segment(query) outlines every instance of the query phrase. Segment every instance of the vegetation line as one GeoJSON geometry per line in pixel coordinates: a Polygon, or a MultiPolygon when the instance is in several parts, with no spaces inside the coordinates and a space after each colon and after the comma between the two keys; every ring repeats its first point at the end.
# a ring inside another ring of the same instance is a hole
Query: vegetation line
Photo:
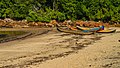
{"type": "Polygon", "coordinates": [[[10,18],[16,20],[22,20],[24,19],[28,21],[34,21],[49,22],[54,19],[58,21],[63,21],[69,19],[74,20],[78,20],[82,19],[83,20],[87,20],[102,21],[111,23],[112,22],[120,22],[120,0],[11,0],[0,0],[0,18],[2,19],[6,18],[10,18]]]}

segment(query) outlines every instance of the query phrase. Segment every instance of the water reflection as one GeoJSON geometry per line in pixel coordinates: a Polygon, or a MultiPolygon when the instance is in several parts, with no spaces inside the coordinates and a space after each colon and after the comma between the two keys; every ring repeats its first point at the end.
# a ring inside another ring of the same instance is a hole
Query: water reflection
{"type": "Polygon", "coordinates": [[[28,32],[22,31],[0,31],[0,40],[8,37],[13,37],[26,34],[28,32]]]}

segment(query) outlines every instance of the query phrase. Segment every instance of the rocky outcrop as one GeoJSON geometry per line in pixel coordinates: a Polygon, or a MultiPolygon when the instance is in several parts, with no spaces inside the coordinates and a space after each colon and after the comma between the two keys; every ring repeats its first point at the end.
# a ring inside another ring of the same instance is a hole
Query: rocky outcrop
{"type": "Polygon", "coordinates": [[[3,27],[8,28],[18,28],[29,27],[27,21],[25,20],[19,21],[13,20],[9,18],[4,18],[6,19],[0,19],[0,27],[3,28],[3,27]]]}
{"type": "MultiPolygon", "coordinates": [[[[21,20],[19,21],[13,20],[9,18],[4,18],[6,19],[0,19],[0,27],[13,28],[22,28],[35,27],[56,27],[54,26],[58,25],[58,22],[56,20],[52,20],[48,23],[44,22],[29,22],[26,20],[21,20]]],[[[70,20],[65,20],[64,22],[60,23],[59,22],[59,25],[64,26],[71,25],[76,26],[76,25],[80,26],[91,27],[99,27],[101,25],[105,25],[103,26],[109,27],[109,25],[110,24],[101,22],[89,21],[81,21],[83,20],[74,21],[74,22],[70,20]]]]}
{"type": "Polygon", "coordinates": [[[3,27],[8,28],[22,28],[35,27],[54,27],[56,24],[56,20],[53,20],[49,23],[47,23],[43,22],[45,23],[39,22],[29,22],[26,20],[21,20],[19,21],[13,20],[9,18],[4,18],[6,19],[0,19],[0,27],[3,28],[3,27]]]}

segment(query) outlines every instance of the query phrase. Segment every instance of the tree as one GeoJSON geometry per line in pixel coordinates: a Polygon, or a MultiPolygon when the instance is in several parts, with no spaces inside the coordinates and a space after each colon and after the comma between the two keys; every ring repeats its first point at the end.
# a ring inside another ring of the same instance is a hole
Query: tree
{"type": "Polygon", "coordinates": [[[0,10],[1,8],[0,14],[0,18],[7,18],[7,17],[18,20],[27,19],[29,21],[42,21],[49,22],[51,20],[55,19],[59,21],[62,21],[68,19],[75,20],[79,19],[86,20],[92,20],[99,21],[99,20],[107,22],[111,21],[116,22],[120,22],[120,0],[0,0],[0,10]]]}

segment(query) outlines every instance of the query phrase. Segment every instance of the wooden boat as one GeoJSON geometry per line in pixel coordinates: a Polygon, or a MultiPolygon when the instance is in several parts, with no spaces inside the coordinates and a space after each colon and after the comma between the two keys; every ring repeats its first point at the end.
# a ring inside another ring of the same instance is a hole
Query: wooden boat
{"type": "Polygon", "coordinates": [[[71,30],[77,30],[77,28],[73,27],[69,25],[70,26],[66,26],[71,30]]]}
{"type": "Polygon", "coordinates": [[[100,30],[101,28],[102,27],[98,27],[90,28],[77,26],[77,29],[82,30],[84,32],[95,32],[100,30]]]}
{"type": "Polygon", "coordinates": [[[98,33],[113,33],[117,30],[115,29],[103,29],[105,30],[100,30],[96,32],[98,33]]]}
{"type": "Polygon", "coordinates": [[[94,33],[92,32],[83,32],[79,30],[69,30],[63,29],[59,27],[57,27],[57,30],[62,32],[74,34],[83,35],[89,35],[94,33]]]}

